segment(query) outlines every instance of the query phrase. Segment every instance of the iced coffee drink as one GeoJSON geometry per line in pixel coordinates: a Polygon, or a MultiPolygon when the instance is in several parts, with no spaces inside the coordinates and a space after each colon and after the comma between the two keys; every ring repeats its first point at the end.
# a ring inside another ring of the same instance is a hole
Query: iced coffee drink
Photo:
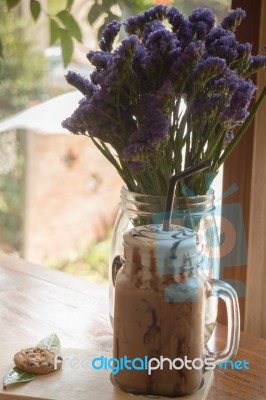
{"type": "Polygon", "coordinates": [[[124,265],[117,275],[115,290],[114,356],[118,359],[125,356],[130,360],[137,358],[144,360],[152,359],[165,360],[160,364],[155,360],[151,366],[152,371],[122,368],[114,378],[120,388],[135,393],[154,395],[174,396],[192,393],[200,388],[203,378],[204,344],[204,312],[207,287],[204,280],[200,279],[197,268],[200,258],[194,232],[188,229],[175,227],[171,232],[162,232],[161,227],[152,225],[132,230],[124,235],[124,265]],[[197,369],[193,368],[189,360],[197,360],[197,369]],[[182,360],[188,360],[187,368],[181,368],[182,360]],[[175,369],[167,359],[175,362],[175,369]]]}

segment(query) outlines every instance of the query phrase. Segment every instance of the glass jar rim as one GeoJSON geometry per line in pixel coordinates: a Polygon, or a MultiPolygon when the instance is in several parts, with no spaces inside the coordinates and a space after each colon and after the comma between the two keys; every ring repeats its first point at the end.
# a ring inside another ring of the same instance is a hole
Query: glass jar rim
{"type": "MultiPolygon", "coordinates": [[[[211,200],[214,199],[214,189],[210,188],[207,193],[203,195],[188,196],[184,196],[174,197],[177,199],[196,199],[200,202],[201,201],[203,202],[207,200],[211,200]]],[[[165,196],[158,195],[144,194],[130,191],[124,183],[121,188],[121,193],[125,193],[125,195],[132,195],[144,198],[151,198],[149,197],[155,198],[162,199],[166,198],[166,194],[165,196]]]]}

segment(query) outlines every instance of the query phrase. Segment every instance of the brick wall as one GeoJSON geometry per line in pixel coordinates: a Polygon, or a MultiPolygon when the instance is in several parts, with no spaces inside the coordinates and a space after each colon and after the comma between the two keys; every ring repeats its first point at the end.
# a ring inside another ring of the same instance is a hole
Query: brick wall
{"type": "Polygon", "coordinates": [[[58,258],[66,257],[78,249],[83,249],[93,241],[105,237],[108,227],[112,226],[116,215],[122,181],[113,167],[93,144],[89,138],[65,134],[52,135],[27,132],[26,145],[25,190],[23,256],[30,261],[41,262],[58,258]]]}

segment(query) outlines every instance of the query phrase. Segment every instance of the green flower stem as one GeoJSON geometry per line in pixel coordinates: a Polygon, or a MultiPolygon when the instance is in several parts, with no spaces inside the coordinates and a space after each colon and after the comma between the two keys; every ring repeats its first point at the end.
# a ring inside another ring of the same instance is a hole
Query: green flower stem
{"type": "Polygon", "coordinates": [[[225,147],[226,144],[225,139],[226,135],[228,131],[228,129],[224,129],[224,135],[222,135],[220,142],[218,144],[216,153],[214,153],[212,164],[212,167],[213,171],[217,171],[217,173],[219,168],[218,165],[218,160],[220,155],[225,147]]]}
{"type": "Polygon", "coordinates": [[[97,142],[96,138],[90,137],[93,142],[95,145],[108,160],[116,169],[121,177],[124,181],[127,181],[126,176],[124,172],[124,169],[122,168],[121,167],[115,159],[114,157],[108,148],[105,143],[101,142],[101,144],[97,142]]]}
{"type": "Polygon", "coordinates": [[[217,125],[217,122],[220,111],[221,113],[221,109],[220,106],[217,110],[216,114],[214,115],[213,120],[209,129],[209,131],[206,135],[204,140],[201,141],[200,147],[192,161],[196,163],[198,159],[201,159],[200,156],[202,153],[206,145],[210,140],[214,132],[217,125]]]}
{"type": "Polygon", "coordinates": [[[266,86],[265,86],[261,94],[255,104],[251,112],[237,133],[235,137],[230,143],[218,161],[218,168],[222,165],[234,149],[250,125],[254,118],[257,111],[261,105],[263,101],[266,96],[266,86]]]}
{"type": "Polygon", "coordinates": [[[217,135],[215,138],[214,142],[211,145],[207,150],[204,156],[204,159],[208,160],[209,159],[212,157],[216,150],[219,145],[220,142],[223,137],[224,139],[224,130],[221,130],[217,135]]]}

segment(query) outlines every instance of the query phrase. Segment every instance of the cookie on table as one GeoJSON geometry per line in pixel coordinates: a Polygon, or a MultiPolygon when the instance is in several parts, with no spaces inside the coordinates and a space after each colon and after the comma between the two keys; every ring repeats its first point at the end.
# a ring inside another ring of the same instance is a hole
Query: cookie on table
{"type": "Polygon", "coordinates": [[[14,358],[15,366],[24,371],[39,374],[46,374],[52,372],[61,368],[62,364],[62,357],[53,352],[49,351],[49,350],[38,347],[32,347],[25,349],[23,349],[15,354],[14,358]]]}

